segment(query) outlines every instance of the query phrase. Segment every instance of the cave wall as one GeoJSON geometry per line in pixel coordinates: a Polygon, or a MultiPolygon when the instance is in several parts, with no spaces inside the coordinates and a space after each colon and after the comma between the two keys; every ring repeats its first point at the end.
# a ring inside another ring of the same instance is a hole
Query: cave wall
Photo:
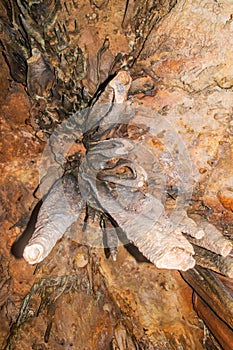
{"type": "MultiPolygon", "coordinates": [[[[192,305],[192,290],[183,280],[178,271],[160,270],[147,262],[138,262],[124,247],[120,247],[116,263],[106,257],[102,249],[83,247],[72,234],[64,237],[45,261],[37,266],[30,266],[22,259],[16,259],[11,253],[11,246],[26,227],[33,209],[41,195],[37,187],[40,182],[39,166],[44,148],[48,139],[48,133],[53,131],[66,113],[85,106],[100,84],[121,67],[128,66],[133,80],[131,93],[135,101],[166,117],[174,126],[188,150],[195,180],[191,209],[204,215],[231,239],[232,235],[232,180],[232,63],[231,42],[233,4],[229,1],[196,1],[163,1],[154,3],[139,1],[127,1],[128,6],[122,1],[59,2],[57,17],[49,28],[45,38],[45,49],[50,66],[55,69],[57,81],[55,85],[57,96],[64,95],[68,99],[52,98],[48,95],[40,96],[40,87],[33,85],[33,75],[26,75],[23,69],[33,62],[32,48],[36,47],[43,51],[43,42],[34,35],[22,55],[22,61],[10,63],[12,33],[7,26],[1,33],[2,51],[0,58],[1,72],[0,110],[1,114],[1,278],[1,347],[8,349],[62,349],[66,348],[83,349],[216,349],[220,348],[196,314],[192,305]],[[65,36],[63,23],[68,27],[69,38],[67,46],[61,40],[65,36]],[[70,50],[79,47],[81,54],[67,56],[70,50]],[[79,72],[75,72],[76,61],[72,61],[73,56],[79,59],[79,72]],[[37,118],[43,113],[43,125],[37,118]],[[54,55],[51,47],[58,51],[59,55],[54,55]],[[66,57],[67,62],[63,65],[61,57],[66,57]],[[48,115],[53,122],[47,126],[48,115]],[[60,36],[53,33],[60,29],[60,36]]],[[[14,18],[3,0],[1,6],[4,25],[14,18]]],[[[81,231],[84,212],[75,230],[81,231]]],[[[43,22],[43,14],[36,28],[39,32],[43,22]]],[[[54,4],[48,1],[47,5],[50,10],[54,4]]],[[[30,8],[37,5],[28,2],[30,8]]],[[[98,231],[98,225],[94,223],[94,229],[98,231]]]]}

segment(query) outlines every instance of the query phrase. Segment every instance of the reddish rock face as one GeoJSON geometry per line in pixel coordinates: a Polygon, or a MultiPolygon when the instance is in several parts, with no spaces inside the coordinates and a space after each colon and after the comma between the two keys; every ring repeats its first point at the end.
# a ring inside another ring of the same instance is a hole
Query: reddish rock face
{"type": "MultiPolygon", "coordinates": [[[[31,266],[21,259],[16,259],[11,253],[12,245],[26,227],[33,209],[41,196],[38,190],[35,198],[33,194],[39,183],[39,166],[43,150],[49,135],[72,109],[84,107],[108,76],[127,66],[133,79],[129,95],[135,104],[142,104],[167,119],[181,137],[188,151],[193,169],[194,188],[190,211],[203,215],[214,223],[228,238],[232,239],[232,180],[232,55],[229,49],[231,45],[232,17],[233,6],[231,1],[214,2],[204,1],[183,2],[165,1],[152,7],[147,15],[148,2],[140,1],[113,1],[67,2],[57,5],[52,1],[44,1],[44,7],[33,1],[12,6],[14,11],[8,16],[12,9],[5,7],[5,2],[1,1],[0,6],[4,27],[0,34],[3,45],[4,56],[0,54],[0,113],[1,117],[0,198],[0,217],[2,226],[0,252],[1,260],[1,275],[0,298],[1,306],[0,347],[19,349],[63,349],[67,347],[78,349],[107,349],[111,347],[117,349],[155,348],[160,349],[192,349],[219,348],[209,338],[192,306],[192,291],[176,271],[159,270],[136,253],[136,259],[120,246],[116,263],[106,258],[102,249],[87,248],[81,245],[85,234],[90,238],[100,230],[97,221],[90,225],[87,233],[82,233],[82,225],[85,213],[81,214],[80,220],[56,246],[49,257],[41,265],[31,266]],[[44,61],[33,59],[32,48],[33,44],[42,53],[49,65],[50,80],[43,80],[41,73],[38,88],[33,90],[32,83],[38,83],[34,72],[28,82],[25,68],[32,63],[44,61]],[[17,23],[13,22],[13,33],[10,29],[10,22],[17,20],[21,4],[22,22],[26,19],[32,25],[36,22],[34,17],[29,21],[27,14],[33,12],[39,19],[35,28],[45,27],[46,38],[27,27],[23,28],[33,36],[30,42],[23,51],[22,38],[17,31],[17,23]],[[16,34],[16,40],[12,50],[11,41],[16,34]],[[22,60],[9,60],[21,56],[22,60]],[[46,90],[46,94],[41,93],[41,87],[46,90]],[[53,7],[56,15],[52,19],[53,7]],[[46,22],[47,17],[51,19],[51,23],[46,22]],[[6,57],[11,73],[5,62],[6,57]]],[[[213,333],[218,320],[214,322],[214,316],[199,298],[195,303],[199,316],[212,322],[206,323],[213,333]]],[[[161,143],[155,138],[147,141],[150,148],[161,149],[161,143]]],[[[76,143],[69,152],[70,157],[78,150],[83,156],[85,149],[76,143]]],[[[227,328],[228,344],[232,337],[232,332],[227,328]]],[[[220,333],[220,343],[225,344],[224,334],[220,333]]],[[[233,286],[227,281],[228,291],[233,286]]]]}
{"type": "Polygon", "coordinates": [[[45,344],[47,337],[51,348],[55,346],[62,349],[65,344],[74,344],[80,348],[84,344],[91,349],[100,349],[107,348],[110,342],[121,342],[125,338],[130,343],[134,337],[142,339],[145,343],[158,344],[162,350],[163,344],[168,344],[171,330],[178,338],[185,332],[189,340],[180,340],[181,344],[195,343],[200,345],[202,334],[201,327],[191,306],[191,291],[176,272],[158,272],[156,268],[145,263],[139,266],[134,259],[122,247],[116,264],[106,259],[100,250],[93,251],[99,271],[93,275],[94,280],[90,282],[88,259],[87,253],[74,243],[69,243],[65,237],[60,245],[62,252],[56,249],[39,270],[22,260],[15,259],[10,253],[11,247],[15,240],[21,233],[27,222],[36,200],[32,195],[38,183],[38,166],[43,148],[43,143],[34,136],[31,128],[25,124],[29,112],[27,96],[20,85],[16,85],[15,89],[7,95],[6,104],[2,104],[3,130],[5,136],[2,140],[2,148],[3,152],[1,185],[2,217],[4,232],[1,238],[2,269],[2,277],[5,282],[1,290],[2,317],[1,338],[5,342],[9,334],[9,317],[13,323],[17,321],[23,299],[27,294],[30,299],[30,308],[31,318],[23,325],[17,338],[11,340],[16,348],[38,343],[45,344]],[[50,278],[52,273],[57,282],[47,288],[52,288],[57,296],[56,283],[60,284],[67,271],[70,276],[77,273],[83,281],[83,291],[74,291],[76,281],[67,282],[71,289],[71,294],[63,293],[54,307],[57,312],[52,311],[51,307],[40,312],[39,318],[35,316],[42,300],[40,294],[44,287],[35,288],[35,281],[50,278]],[[127,320],[132,323],[132,316],[136,327],[131,335],[126,325],[118,323],[121,312],[127,312],[128,304],[134,309],[134,314],[128,313],[127,320]],[[198,337],[191,335],[191,330],[181,323],[180,315],[187,318],[200,329],[198,337]],[[175,315],[171,308],[169,312],[168,304],[175,303],[182,309],[175,315]],[[154,275],[152,280],[150,276],[150,293],[146,292],[148,288],[147,283],[148,276],[154,275]],[[161,323],[160,317],[164,318],[163,314],[167,316],[163,319],[162,334],[157,325],[161,323]],[[96,296],[88,295],[88,288],[93,288],[96,296]],[[159,278],[160,291],[154,292],[159,278]],[[148,335],[143,334],[143,327],[148,329],[148,335]],[[138,295],[138,284],[140,279],[141,290],[138,295]],[[110,287],[104,287],[103,278],[110,287]],[[161,306],[162,300],[166,301],[166,305],[161,306]],[[15,108],[19,98],[19,109],[15,108]],[[100,300],[96,303],[95,299],[100,295],[100,300]],[[90,326],[90,332],[86,333],[86,328],[90,326]],[[64,320],[70,319],[70,325],[64,320]],[[50,321],[52,328],[49,334],[50,321]],[[95,333],[95,338],[89,335],[95,333]],[[89,282],[94,285],[88,287],[89,282]],[[111,289],[115,285],[117,289],[111,289]],[[71,307],[67,307],[67,301],[71,307]]]}
{"type": "Polygon", "coordinates": [[[232,212],[233,210],[233,192],[232,188],[222,188],[218,193],[218,197],[221,203],[224,207],[225,208],[232,212]]]}

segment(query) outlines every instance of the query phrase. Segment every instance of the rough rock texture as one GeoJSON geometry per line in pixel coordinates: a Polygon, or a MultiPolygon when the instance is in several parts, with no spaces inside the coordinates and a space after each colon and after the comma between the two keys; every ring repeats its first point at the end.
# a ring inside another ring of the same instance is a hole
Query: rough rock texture
{"type": "Polygon", "coordinates": [[[159,24],[156,28],[156,35],[152,32],[140,57],[140,64],[145,72],[157,81],[157,92],[152,105],[154,109],[162,112],[168,120],[175,124],[187,146],[189,150],[195,179],[203,196],[202,198],[206,205],[220,213],[218,218],[232,227],[232,212],[230,204],[232,199],[232,135],[232,53],[230,49],[232,45],[232,24],[231,15],[233,6],[231,1],[212,2],[206,1],[180,1],[177,5],[159,24]]]}
{"type": "MultiPolygon", "coordinates": [[[[191,291],[178,274],[167,271],[159,271],[148,263],[138,264],[122,247],[116,264],[106,259],[101,249],[90,253],[65,238],[53,253],[39,269],[28,265],[24,260],[16,260],[9,252],[14,241],[26,225],[33,207],[37,201],[32,195],[38,183],[38,164],[44,144],[34,136],[30,127],[25,125],[25,121],[29,114],[28,99],[22,87],[18,84],[13,83],[13,88],[6,95],[1,107],[2,127],[2,160],[1,192],[3,233],[1,237],[1,307],[1,347],[16,349],[62,349],[66,348],[83,349],[109,349],[111,342],[116,348],[125,349],[147,348],[170,349],[188,345],[196,349],[202,349],[203,335],[203,327],[192,308],[191,299],[191,291]],[[90,268],[89,256],[96,256],[94,271],[90,268]],[[148,278],[150,278],[150,287],[148,291],[148,278]],[[139,280],[141,286],[139,294],[138,289],[139,280]],[[159,290],[153,293],[158,284],[159,290]],[[199,332],[193,334],[193,328],[199,332]],[[151,272],[155,276],[151,280],[151,272]]],[[[5,76],[3,81],[7,81],[9,74],[3,60],[5,76]]]]}
{"type": "MultiPolygon", "coordinates": [[[[64,237],[44,263],[33,267],[11,255],[10,249],[15,240],[24,230],[37,200],[33,195],[40,181],[38,170],[40,159],[47,138],[45,118],[38,131],[38,117],[41,113],[54,119],[53,128],[64,113],[85,104],[95,92],[98,85],[121,66],[128,65],[133,79],[131,93],[136,102],[148,106],[174,123],[188,150],[195,180],[191,212],[202,214],[232,239],[232,191],[233,185],[232,162],[232,51],[232,16],[233,6],[231,1],[170,1],[159,2],[149,21],[142,20],[146,12],[153,4],[139,0],[134,3],[121,1],[94,1],[77,3],[73,1],[61,2],[58,18],[51,30],[50,45],[58,46],[62,57],[48,56],[50,66],[54,68],[60,79],[56,92],[67,96],[67,100],[54,100],[47,96],[46,108],[38,91],[26,92],[25,61],[33,61],[29,46],[23,60],[14,61],[10,66],[15,68],[11,74],[4,58],[13,57],[10,44],[12,37],[3,35],[7,33],[6,26],[1,33],[4,56],[0,54],[1,159],[0,198],[1,204],[0,215],[2,228],[0,249],[1,261],[0,299],[1,305],[0,347],[7,349],[155,349],[220,349],[192,308],[191,290],[177,272],[157,269],[139,256],[137,262],[124,248],[120,248],[117,262],[106,259],[102,249],[90,249],[79,245],[74,234],[81,235],[83,214],[77,226],[71,229],[70,237],[64,237]],[[70,46],[80,48],[83,54],[66,56],[67,63],[61,64],[70,46]],[[73,57],[80,57],[78,78],[73,76],[74,62],[73,57]],[[63,19],[69,15],[71,19],[69,23],[69,41],[65,33],[63,19]],[[77,84],[76,96],[65,84],[74,80],[77,84]],[[63,113],[57,115],[56,102],[63,113]],[[61,42],[65,37],[69,45],[61,42]],[[76,29],[77,22],[79,27],[77,36],[76,29]],[[81,63],[81,56],[87,64],[81,63]]],[[[197,313],[205,319],[207,313],[201,303],[196,303],[197,313]]],[[[31,47],[39,40],[39,49],[43,52],[43,42],[34,34],[31,47]]],[[[2,18],[7,18],[5,2],[1,1],[2,18]]],[[[213,333],[212,312],[207,324],[213,333]]],[[[232,340],[232,331],[228,330],[228,345],[232,340]]],[[[233,285],[227,281],[229,296],[233,285]]],[[[99,230],[95,222],[92,229],[99,230]]],[[[47,1],[49,8],[55,4],[47,1]]],[[[20,54],[21,47],[14,48],[20,54]]]]}

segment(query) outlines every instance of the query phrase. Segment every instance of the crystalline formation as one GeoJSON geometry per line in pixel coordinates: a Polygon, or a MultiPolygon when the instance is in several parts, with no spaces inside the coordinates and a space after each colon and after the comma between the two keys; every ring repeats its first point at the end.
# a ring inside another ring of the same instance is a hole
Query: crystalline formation
{"type": "MultiPolygon", "coordinates": [[[[87,153],[79,168],[78,175],[68,173],[56,180],[43,202],[39,213],[35,231],[24,251],[24,257],[31,265],[40,262],[49,254],[56,243],[64,234],[69,226],[78,219],[83,206],[86,204],[103,212],[110,216],[127,237],[142,253],[146,257],[159,268],[179,269],[184,271],[195,266],[194,250],[190,240],[195,244],[213,251],[223,256],[227,256],[232,248],[231,243],[212,225],[199,218],[194,219],[189,218],[184,208],[185,201],[176,204],[172,214],[165,207],[164,193],[166,192],[166,183],[164,179],[168,177],[172,183],[178,183],[178,187],[182,188],[183,180],[186,176],[185,163],[182,159],[173,159],[171,155],[175,145],[174,134],[169,141],[169,131],[161,143],[160,149],[153,149],[150,142],[155,132],[165,131],[166,125],[143,110],[139,113],[137,108],[133,107],[127,99],[127,95],[132,79],[126,71],[120,71],[110,82],[97,100],[86,114],[76,116],[66,122],[66,127],[56,131],[49,141],[58,164],[64,162],[69,143],[82,136],[87,153]],[[119,137],[119,132],[123,124],[127,129],[126,139],[119,137]],[[72,135],[67,133],[72,129],[72,135]],[[73,120],[75,125],[73,129],[73,120]]],[[[189,186],[184,187],[180,194],[184,198],[189,190],[189,186]]]]}

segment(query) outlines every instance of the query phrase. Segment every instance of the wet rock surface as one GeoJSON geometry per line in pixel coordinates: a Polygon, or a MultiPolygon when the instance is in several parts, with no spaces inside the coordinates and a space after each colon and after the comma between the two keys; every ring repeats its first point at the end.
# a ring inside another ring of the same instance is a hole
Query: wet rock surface
{"type": "MultiPolygon", "coordinates": [[[[0,296],[1,306],[0,347],[7,349],[164,349],[220,349],[219,344],[214,340],[198,317],[192,306],[192,290],[183,280],[177,271],[159,270],[137,253],[134,257],[124,248],[120,247],[116,263],[106,257],[102,249],[95,249],[80,245],[83,237],[99,230],[98,222],[94,222],[86,233],[82,233],[84,211],[77,224],[71,227],[68,234],[60,240],[48,258],[37,266],[30,266],[22,259],[16,259],[11,253],[11,246],[24,230],[40,195],[36,189],[40,182],[39,165],[43,150],[48,138],[46,130],[52,130],[63,117],[63,113],[86,104],[101,83],[121,66],[128,64],[133,81],[130,93],[135,102],[147,106],[173,123],[189,152],[195,183],[190,212],[200,214],[214,224],[228,239],[232,240],[232,129],[232,58],[230,53],[232,25],[232,3],[226,0],[221,2],[197,1],[165,2],[155,9],[149,23],[139,21],[134,24],[134,18],[143,18],[147,10],[140,1],[135,1],[135,7],[130,0],[127,8],[124,1],[90,2],[61,4],[55,23],[56,30],[51,29],[50,46],[54,44],[63,58],[50,52],[46,58],[59,76],[57,84],[43,84],[31,92],[25,90],[26,81],[23,68],[33,55],[28,46],[23,62],[9,62],[18,74],[12,76],[4,58],[11,56],[10,38],[1,32],[4,55],[0,55],[1,73],[0,111],[1,115],[1,188],[0,192],[1,210],[1,285],[0,296]],[[76,55],[69,54],[69,48],[78,44],[81,50],[76,55]],[[71,81],[77,82],[75,94],[66,90],[71,81]],[[59,22],[65,23],[66,16],[70,18],[67,24],[69,39],[59,22]],[[74,77],[74,55],[78,62],[78,77],[74,77]],[[41,86],[48,92],[53,91],[53,99],[49,94],[41,96],[41,86]],[[51,129],[47,128],[48,114],[53,121],[51,129]],[[75,18],[79,26],[79,34],[75,34],[75,18]],[[38,124],[38,116],[43,114],[43,124],[38,124]],[[56,101],[61,112],[57,114],[56,101]],[[59,96],[63,94],[67,97],[62,100],[59,96]],[[115,59],[120,52],[120,61],[115,59]],[[63,36],[69,44],[62,42],[63,36]],[[37,198],[32,194],[36,191],[37,198]]],[[[196,302],[197,315],[212,321],[205,323],[214,334],[212,315],[204,312],[203,304],[196,302]]],[[[225,350],[232,340],[231,328],[227,340],[219,341],[225,350]]],[[[34,34],[31,46],[39,39],[38,49],[43,53],[43,42],[34,34]]],[[[228,293],[232,293],[231,279],[225,282],[228,293]]],[[[40,11],[40,6],[30,2],[29,8],[40,11]]],[[[4,2],[0,2],[3,16],[7,18],[4,2]]],[[[50,11],[54,2],[46,2],[50,11]]]]}

